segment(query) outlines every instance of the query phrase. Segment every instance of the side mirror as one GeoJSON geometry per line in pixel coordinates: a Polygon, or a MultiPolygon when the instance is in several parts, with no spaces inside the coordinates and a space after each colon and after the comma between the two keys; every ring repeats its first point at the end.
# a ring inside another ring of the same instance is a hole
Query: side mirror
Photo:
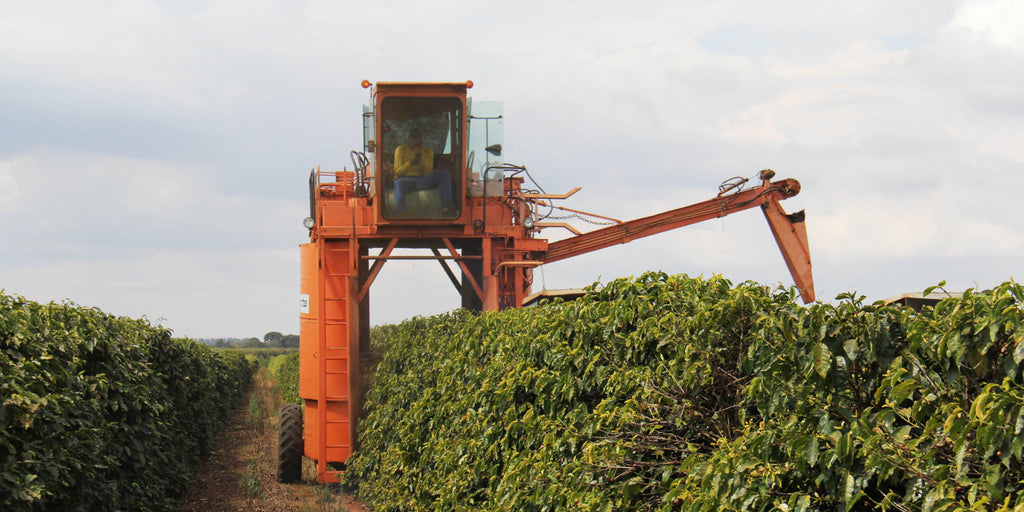
{"type": "Polygon", "coordinates": [[[494,144],[485,148],[485,150],[489,153],[496,156],[501,156],[502,148],[502,144],[494,144]]]}

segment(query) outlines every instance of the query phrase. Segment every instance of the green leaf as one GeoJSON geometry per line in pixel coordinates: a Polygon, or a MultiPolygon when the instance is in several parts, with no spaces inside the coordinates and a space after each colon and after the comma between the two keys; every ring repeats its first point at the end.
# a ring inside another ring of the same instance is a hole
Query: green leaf
{"type": "Polygon", "coordinates": [[[828,348],[824,343],[819,343],[815,345],[812,354],[814,371],[822,378],[826,377],[828,372],[831,367],[831,353],[828,348]]]}
{"type": "Polygon", "coordinates": [[[1020,365],[1023,360],[1024,362],[1024,342],[1018,341],[1015,347],[1012,355],[1014,363],[1020,365]]]}
{"type": "Polygon", "coordinates": [[[856,503],[856,499],[854,498],[855,492],[855,477],[847,471],[843,485],[843,501],[846,505],[846,510],[849,511],[856,503]]]}
{"type": "Polygon", "coordinates": [[[898,428],[893,434],[893,438],[896,442],[901,444],[905,442],[909,438],[912,427],[908,425],[898,428]]]}
{"type": "Polygon", "coordinates": [[[922,294],[926,296],[929,295],[935,290],[939,288],[942,288],[946,286],[946,282],[945,280],[941,280],[937,285],[931,286],[926,288],[922,294]]]}
{"type": "Polygon", "coordinates": [[[859,353],[859,346],[857,338],[852,338],[844,341],[844,350],[847,355],[851,361],[856,361],[858,357],[859,353]]]}
{"type": "Polygon", "coordinates": [[[805,494],[801,495],[793,512],[805,512],[809,508],[810,504],[810,496],[805,494]]]}
{"type": "Polygon", "coordinates": [[[808,465],[812,466],[816,465],[819,456],[818,441],[813,435],[809,439],[803,451],[804,457],[807,461],[808,465]]]}

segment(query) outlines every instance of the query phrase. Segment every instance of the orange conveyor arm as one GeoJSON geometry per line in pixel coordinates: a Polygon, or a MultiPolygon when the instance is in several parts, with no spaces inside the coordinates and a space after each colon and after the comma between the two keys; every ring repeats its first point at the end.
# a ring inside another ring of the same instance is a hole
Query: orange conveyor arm
{"type": "Polygon", "coordinates": [[[794,196],[800,192],[800,183],[792,178],[770,183],[770,175],[764,175],[764,181],[760,187],[711,199],[703,202],[642,218],[617,224],[550,243],[546,252],[540,259],[545,263],[558,261],[648,236],[760,206],[767,220],[785,261],[805,303],[814,301],[815,297],[809,249],[802,211],[794,214],[786,214],[779,204],[780,200],[794,196]]]}

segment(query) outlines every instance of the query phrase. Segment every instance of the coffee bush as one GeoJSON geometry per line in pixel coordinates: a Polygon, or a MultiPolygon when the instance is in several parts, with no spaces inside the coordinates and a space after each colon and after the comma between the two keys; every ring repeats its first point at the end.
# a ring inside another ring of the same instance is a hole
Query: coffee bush
{"type": "Polygon", "coordinates": [[[224,425],[251,382],[255,364],[236,354],[219,354],[192,340],[173,338],[167,329],[151,326],[147,321],[118,317],[69,303],[40,304],[15,296],[0,294],[0,509],[12,511],[73,510],[91,511],[172,510],[185,489],[201,454],[208,450],[216,433],[224,425]]]}
{"type": "Polygon", "coordinates": [[[720,277],[700,278],[651,273],[594,287],[581,300],[478,315],[463,311],[389,325],[384,354],[370,383],[359,448],[350,460],[344,480],[379,511],[588,510],[789,510],[1023,510],[1024,350],[1024,287],[1010,281],[988,291],[970,291],[919,312],[844,294],[831,304],[797,305],[795,289],[773,289],[749,282],[736,285],[720,277]]]}

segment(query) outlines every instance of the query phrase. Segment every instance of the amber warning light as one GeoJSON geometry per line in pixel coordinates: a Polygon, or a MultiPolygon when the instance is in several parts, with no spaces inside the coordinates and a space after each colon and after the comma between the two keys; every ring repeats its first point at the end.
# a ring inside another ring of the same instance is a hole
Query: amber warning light
{"type": "Polygon", "coordinates": [[[368,80],[364,80],[366,79],[362,80],[361,85],[364,88],[368,88],[371,86],[371,82],[368,80]]]}

